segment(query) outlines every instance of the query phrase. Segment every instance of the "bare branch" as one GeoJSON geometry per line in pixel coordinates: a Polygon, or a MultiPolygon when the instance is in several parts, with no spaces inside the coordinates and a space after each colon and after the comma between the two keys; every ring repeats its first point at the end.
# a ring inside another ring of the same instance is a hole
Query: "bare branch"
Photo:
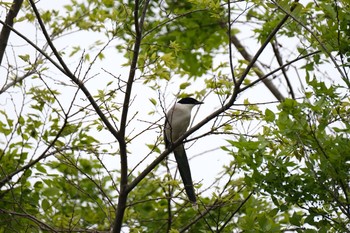
{"type": "MultiPolygon", "coordinates": [[[[14,24],[14,20],[18,13],[20,9],[23,2],[23,0],[14,0],[8,13],[5,20],[5,24],[10,26],[11,27],[13,27],[14,24]]],[[[4,56],[11,30],[10,28],[6,26],[3,26],[3,27],[0,34],[0,65],[1,65],[3,57],[4,56]]]]}
{"type": "Polygon", "coordinates": [[[231,16],[231,5],[230,0],[228,2],[228,39],[230,40],[229,43],[229,61],[231,73],[234,84],[236,85],[236,79],[234,73],[233,60],[232,49],[232,45],[230,41],[231,41],[232,34],[231,29],[232,31],[231,16]]]}
{"type": "Polygon", "coordinates": [[[121,165],[120,172],[120,190],[117,207],[116,216],[113,226],[113,232],[116,233],[121,231],[124,214],[126,208],[126,204],[128,193],[129,193],[127,188],[128,182],[128,165],[126,143],[125,139],[125,135],[127,123],[128,112],[130,105],[131,94],[136,72],[138,59],[139,55],[142,38],[143,25],[150,0],[144,1],[144,3],[141,15],[139,17],[139,6],[141,3],[137,0],[135,1],[134,18],[134,23],[136,35],[133,52],[133,55],[130,68],[124,99],[120,125],[120,129],[118,135],[119,140],[121,165]]]}
{"type": "MultiPolygon", "coordinates": [[[[250,62],[242,75],[238,81],[236,87],[235,85],[235,90],[239,89],[244,80],[250,71],[253,67],[256,67],[256,62],[259,57],[266,47],[272,40],[283,25],[288,19],[290,15],[290,13],[286,13],[286,14],[279,23],[272,31],[268,36],[265,41],[253,57],[250,60],[250,56],[247,56],[249,62],[250,62]]],[[[268,87],[275,96],[279,101],[283,101],[284,97],[279,93],[280,92],[275,90],[274,91],[275,87],[268,84],[269,85],[268,87]]],[[[299,2],[299,0],[295,0],[291,7],[290,11],[292,12],[296,7],[295,3],[299,2]]],[[[239,42],[239,41],[233,34],[232,42],[239,42]]],[[[232,97],[230,102],[232,102],[233,103],[236,97],[235,94],[232,97]]],[[[237,43],[238,48],[244,48],[238,44],[237,43]]],[[[241,51],[245,50],[239,49],[237,50],[241,51]]]]}
{"type": "Polygon", "coordinates": [[[253,59],[246,49],[235,35],[231,35],[231,43],[234,44],[237,49],[244,58],[246,60],[252,64],[252,67],[255,73],[270,91],[280,102],[284,100],[284,96],[283,95],[272,82],[271,80],[264,78],[266,79],[262,79],[260,78],[265,76],[264,73],[260,67],[255,63],[256,62],[252,63],[253,59]]]}
{"type": "Polygon", "coordinates": [[[36,72],[32,70],[30,71],[29,71],[25,74],[19,77],[16,77],[12,82],[8,83],[4,86],[2,87],[0,91],[0,95],[5,92],[10,88],[18,83],[22,81],[26,78],[35,73],[36,72]]]}
{"type": "MultiPolygon", "coordinates": [[[[281,55],[278,48],[278,43],[276,37],[271,43],[272,47],[278,63],[281,68],[283,66],[283,63],[281,55]]],[[[284,77],[286,81],[287,85],[289,89],[289,91],[293,99],[295,99],[295,95],[293,89],[293,88],[289,80],[287,73],[285,69],[285,67],[284,66],[281,70],[284,77]]]]}
{"type": "Polygon", "coordinates": [[[247,197],[243,200],[234,212],[233,211],[227,221],[223,224],[218,232],[222,232],[226,226],[229,222],[234,216],[243,206],[250,198],[253,195],[254,191],[251,191],[247,197]]]}
{"type": "Polygon", "coordinates": [[[260,78],[252,82],[248,85],[242,88],[241,91],[243,91],[253,86],[263,80],[267,78],[275,73],[288,66],[296,62],[306,58],[312,56],[321,52],[321,51],[317,50],[319,51],[315,51],[296,58],[291,61],[286,63],[278,68],[266,74],[260,78]]]}

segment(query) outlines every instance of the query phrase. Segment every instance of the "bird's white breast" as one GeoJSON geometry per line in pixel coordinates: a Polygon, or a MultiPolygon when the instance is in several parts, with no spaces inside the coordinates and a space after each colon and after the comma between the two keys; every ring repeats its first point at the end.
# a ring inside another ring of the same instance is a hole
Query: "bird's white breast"
{"type": "Polygon", "coordinates": [[[166,136],[169,141],[174,142],[186,132],[190,122],[191,118],[191,111],[194,105],[190,104],[181,104],[177,103],[169,110],[167,114],[166,126],[165,133],[166,131],[166,136]]]}

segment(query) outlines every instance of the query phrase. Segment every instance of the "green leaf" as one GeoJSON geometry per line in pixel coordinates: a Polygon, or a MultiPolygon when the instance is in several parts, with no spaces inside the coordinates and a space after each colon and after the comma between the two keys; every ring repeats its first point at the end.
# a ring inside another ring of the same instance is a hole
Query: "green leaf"
{"type": "Polygon", "coordinates": [[[272,209],[271,212],[270,210],[268,214],[271,218],[272,217],[278,216],[277,215],[279,211],[279,208],[276,208],[272,209]]]}
{"type": "Polygon", "coordinates": [[[187,87],[191,85],[191,83],[187,82],[183,83],[180,84],[180,89],[183,90],[187,88],[187,87]]]}
{"type": "Polygon", "coordinates": [[[46,174],[47,172],[45,168],[42,164],[38,163],[37,162],[36,168],[38,171],[46,174]]]}
{"type": "Polygon", "coordinates": [[[294,212],[291,218],[290,219],[290,223],[296,226],[301,226],[301,222],[302,216],[298,214],[296,213],[298,212],[294,212]]]}
{"type": "Polygon", "coordinates": [[[30,61],[30,55],[28,54],[24,54],[26,55],[19,55],[19,59],[20,57],[23,61],[28,62],[30,61]]]}
{"type": "Polygon", "coordinates": [[[113,7],[114,5],[114,0],[102,0],[103,4],[107,7],[113,7]]]}
{"type": "Polygon", "coordinates": [[[35,181],[34,187],[35,189],[40,190],[43,188],[43,182],[41,181],[37,181],[36,183],[35,181]]]}
{"type": "Polygon", "coordinates": [[[50,208],[50,206],[51,206],[49,201],[47,199],[43,199],[41,203],[41,206],[44,211],[50,208]]]}
{"type": "Polygon", "coordinates": [[[153,98],[149,98],[150,102],[155,106],[157,105],[157,100],[153,98]]]}
{"type": "Polygon", "coordinates": [[[265,112],[265,121],[269,122],[273,122],[275,120],[275,116],[274,111],[273,113],[270,109],[266,109],[265,112]]]}
{"type": "Polygon", "coordinates": [[[46,188],[43,192],[43,196],[44,195],[50,198],[51,197],[59,195],[60,192],[59,191],[57,188],[53,188],[54,187],[50,188],[46,188]]]}

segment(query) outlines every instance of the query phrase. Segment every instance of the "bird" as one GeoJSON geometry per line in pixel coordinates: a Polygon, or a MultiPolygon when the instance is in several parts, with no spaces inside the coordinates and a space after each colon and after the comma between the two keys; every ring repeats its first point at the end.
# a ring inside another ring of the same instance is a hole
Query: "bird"
{"type": "MultiPolygon", "coordinates": [[[[164,137],[165,145],[167,149],[171,148],[172,144],[186,132],[191,120],[191,112],[194,106],[204,104],[202,102],[190,97],[187,97],[180,100],[167,112],[166,117],[164,131],[164,137]]],[[[183,143],[173,149],[174,155],[181,178],[183,182],[186,193],[189,200],[192,204],[196,204],[196,198],[195,191],[193,185],[190,168],[185,149],[183,143]]]]}

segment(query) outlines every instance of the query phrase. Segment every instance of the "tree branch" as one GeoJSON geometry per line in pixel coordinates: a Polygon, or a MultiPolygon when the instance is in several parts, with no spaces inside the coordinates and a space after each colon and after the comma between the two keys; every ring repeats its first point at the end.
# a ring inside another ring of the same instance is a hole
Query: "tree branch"
{"type": "Polygon", "coordinates": [[[255,63],[256,62],[252,63],[253,59],[246,49],[241,43],[239,39],[234,35],[231,35],[231,42],[237,49],[244,59],[253,64],[252,67],[256,75],[261,79],[258,79],[264,83],[264,84],[276,98],[276,99],[280,101],[280,102],[284,100],[284,96],[283,95],[272,82],[272,81],[266,78],[262,79],[261,78],[265,76],[264,73],[260,67],[255,63]]]}
{"type": "MultiPolygon", "coordinates": [[[[119,141],[121,141],[121,139],[118,134],[118,132],[109,121],[100,108],[84,84],[84,83],[79,80],[70,70],[57,50],[48,34],[44,24],[33,0],[29,0],[30,4],[31,5],[39,24],[47,42],[52,51],[62,67],[62,68],[58,69],[61,71],[69,78],[80,88],[87,98],[102,121],[106,126],[107,128],[115,138],[119,141]]],[[[50,59],[48,59],[52,62],[54,60],[50,59]]],[[[43,52],[39,50],[37,50],[41,53],[43,52]]],[[[43,54],[46,57],[47,59],[47,55],[43,54]]],[[[54,62],[53,64],[58,64],[54,62]]],[[[34,43],[30,43],[31,45],[34,43]]],[[[56,67],[60,67],[60,66],[56,66],[56,67]]],[[[37,48],[36,45],[35,48],[37,48]]]]}
{"type": "Polygon", "coordinates": [[[135,42],[133,51],[133,55],[130,68],[129,75],[126,87],[121,118],[119,133],[118,132],[120,155],[120,161],[121,165],[120,172],[120,190],[117,207],[115,220],[113,226],[113,232],[116,233],[121,231],[124,214],[126,207],[127,197],[129,192],[127,188],[128,182],[128,169],[127,148],[127,144],[125,140],[125,135],[127,123],[128,112],[130,105],[131,94],[136,72],[137,68],[137,64],[139,55],[142,38],[143,24],[145,19],[148,6],[150,0],[145,1],[142,9],[142,13],[139,17],[139,6],[140,2],[137,0],[135,2],[134,16],[135,36],[135,42]]]}
{"type": "Polygon", "coordinates": [[[11,216],[17,216],[29,219],[30,220],[37,224],[41,230],[53,232],[58,232],[58,231],[42,221],[36,218],[36,217],[26,213],[20,213],[3,209],[0,209],[0,213],[7,214],[11,216]]]}
{"type": "MultiPolygon", "coordinates": [[[[272,48],[273,50],[277,61],[280,67],[284,66],[283,65],[283,63],[281,55],[278,48],[278,43],[276,38],[271,42],[272,48]]],[[[293,88],[289,80],[287,73],[285,69],[285,67],[281,68],[282,73],[285,79],[291,95],[292,99],[295,99],[295,95],[293,89],[293,88]]]]}
{"type": "MultiPolygon", "coordinates": [[[[266,47],[277,33],[283,25],[288,19],[290,15],[288,12],[284,17],[268,36],[264,43],[262,45],[256,53],[254,57],[250,58],[250,55],[243,49],[244,47],[240,44],[238,39],[233,35],[232,39],[232,43],[237,43],[237,46],[235,45],[240,52],[245,51],[245,52],[246,53],[241,55],[247,58],[244,59],[246,59],[250,62],[242,75],[238,81],[236,87],[235,85],[235,89],[240,88],[240,86],[252,68],[256,67],[256,62],[258,58],[265,49],[266,47]]],[[[271,91],[279,101],[283,101],[284,99],[283,95],[278,91],[274,85],[270,85],[267,81],[262,80],[264,83],[271,91]]],[[[299,2],[299,0],[295,0],[291,7],[290,11],[292,12],[296,7],[295,3],[299,2]]],[[[233,95],[230,101],[232,105],[235,100],[235,95],[233,95]]],[[[257,74],[259,77],[259,72],[257,74]]]]}
{"type": "Polygon", "coordinates": [[[226,226],[234,216],[243,206],[250,198],[253,195],[254,191],[251,191],[247,197],[243,200],[234,212],[233,211],[227,221],[225,221],[225,222],[221,227],[218,232],[223,232],[223,231],[226,226]]]}
{"type": "MultiPolygon", "coordinates": [[[[14,23],[14,20],[18,13],[23,2],[23,0],[14,0],[8,13],[7,14],[5,21],[5,24],[10,26],[11,27],[13,27],[14,23]]],[[[0,35],[0,66],[2,63],[2,61],[7,45],[11,30],[9,27],[4,26],[3,25],[0,35]]]]}
{"type": "Polygon", "coordinates": [[[231,40],[232,34],[231,29],[232,31],[231,16],[231,5],[230,0],[228,2],[228,39],[230,40],[229,43],[229,59],[230,69],[233,81],[236,86],[236,83],[237,85],[236,80],[234,73],[233,60],[232,49],[232,45],[231,40]]]}
{"type": "Polygon", "coordinates": [[[286,63],[274,70],[266,74],[260,78],[252,82],[248,85],[242,88],[241,91],[243,91],[253,86],[263,80],[267,78],[273,74],[288,66],[289,66],[294,63],[298,61],[314,55],[321,52],[321,51],[317,50],[319,51],[315,51],[308,54],[306,54],[290,61],[286,63]]]}
{"type": "Polygon", "coordinates": [[[0,20],[0,24],[4,25],[3,26],[8,28],[13,32],[24,40],[47,59],[59,70],[66,75],[67,75],[64,69],[56,62],[52,59],[50,55],[47,54],[30,40],[21,33],[9,25],[4,22],[0,20]]]}

